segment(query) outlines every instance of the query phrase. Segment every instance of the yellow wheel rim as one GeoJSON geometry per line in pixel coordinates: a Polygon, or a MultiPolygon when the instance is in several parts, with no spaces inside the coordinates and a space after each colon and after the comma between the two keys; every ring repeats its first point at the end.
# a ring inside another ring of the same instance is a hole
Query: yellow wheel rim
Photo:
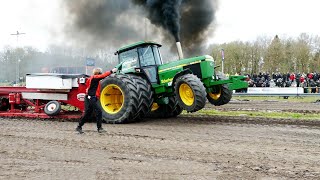
{"type": "Polygon", "coordinates": [[[155,110],[159,109],[160,106],[156,103],[153,103],[151,109],[151,111],[155,111],[155,110]]]}
{"type": "Polygon", "coordinates": [[[214,100],[218,100],[220,98],[221,94],[221,88],[220,88],[218,93],[208,93],[209,96],[214,100]]]}
{"type": "Polygon", "coordinates": [[[100,101],[102,106],[102,109],[106,112],[110,114],[115,114],[119,112],[122,108],[124,103],[124,94],[120,87],[114,84],[110,84],[103,88],[103,89],[101,93],[100,101]]]}
{"type": "Polygon", "coordinates": [[[183,103],[187,105],[187,106],[191,106],[194,102],[194,94],[191,88],[188,84],[184,83],[180,85],[179,90],[179,94],[183,103]]]}

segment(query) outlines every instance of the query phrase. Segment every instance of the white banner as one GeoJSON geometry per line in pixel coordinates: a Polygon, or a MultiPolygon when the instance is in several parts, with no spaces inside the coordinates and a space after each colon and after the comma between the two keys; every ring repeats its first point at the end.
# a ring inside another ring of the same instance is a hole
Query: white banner
{"type": "Polygon", "coordinates": [[[260,87],[249,87],[247,91],[247,94],[304,94],[303,88],[301,87],[294,87],[280,88],[276,88],[264,87],[266,88],[260,87]]]}

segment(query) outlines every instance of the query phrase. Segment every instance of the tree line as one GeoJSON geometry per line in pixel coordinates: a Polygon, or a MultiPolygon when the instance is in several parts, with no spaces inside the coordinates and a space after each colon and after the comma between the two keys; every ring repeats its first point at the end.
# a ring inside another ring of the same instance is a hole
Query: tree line
{"type": "Polygon", "coordinates": [[[224,64],[224,72],[232,74],[238,73],[247,74],[251,74],[263,72],[270,73],[282,73],[293,72],[298,73],[319,72],[320,66],[320,36],[312,36],[304,33],[295,38],[282,38],[277,35],[273,38],[261,37],[257,38],[254,42],[246,42],[238,41],[217,45],[212,46],[212,54],[218,65],[222,63],[222,58],[221,51],[223,48],[225,57],[224,64]]]}

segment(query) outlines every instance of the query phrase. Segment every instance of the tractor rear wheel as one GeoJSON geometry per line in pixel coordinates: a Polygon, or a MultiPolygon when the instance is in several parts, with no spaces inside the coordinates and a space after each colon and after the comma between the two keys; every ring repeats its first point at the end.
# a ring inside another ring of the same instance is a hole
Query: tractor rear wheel
{"type": "Polygon", "coordinates": [[[176,99],[180,106],[188,112],[195,112],[201,109],[205,106],[206,102],[206,92],[205,88],[203,84],[198,77],[192,74],[187,74],[178,78],[175,83],[175,93],[176,99]]]}
{"type": "Polygon", "coordinates": [[[215,86],[213,91],[208,93],[207,94],[207,98],[210,103],[216,106],[218,106],[226,104],[231,100],[232,96],[232,91],[230,90],[229,89],[227,84],[222,84],[224,85],[219,85],[215,86]]]}
{"type": "Polygon", "coordinates": [[[142,118],[148,112],[150,108],[152,103],[151,98],[152,94],[150,85],[143,79],[137,76],[120,74],[118,75],[112,75],[102,80],[101,85],[101,90],[100,103],[102,111],[103,119],[108,123],[127,123],[134,122],[142,118]]]}
{"type": "Polygon", "coordinates": [[[169,103],[167,104],[161,104],[153,103],[151,110],[147,116],[145,117],[154,118],[166,118],[177,117],[183,110],[179,105],[177,101],[176,101],[174,96],[170,97],[169,98],[169,103]]]}
{"type": "Polygon", "coordinates": [[[138,107],[139,107],[137,115],[137,120],[140,119],[142,119],[144,117],[150,112],[153,102],[152,94],[153,94],[151,87],[151,86],[146,80],[141,77],[135,75],[131,75],[138,88],[139,96],[139,103],[138,107]]]}

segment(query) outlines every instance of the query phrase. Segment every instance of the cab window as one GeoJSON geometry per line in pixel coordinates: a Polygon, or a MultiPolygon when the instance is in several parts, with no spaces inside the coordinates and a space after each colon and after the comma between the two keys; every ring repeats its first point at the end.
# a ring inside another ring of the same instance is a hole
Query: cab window
{"type": "Polygon", "coordinates": [[[119,54],[119,59],[120,63],[123,62],[124,62],[122,68],[125,68],[138,67],[138,54],[137,49],[131,49],[133,50],[126,51],[119,54]]]}
{"type": "Polygon", "coordinates": [[[161,63],[161,61],[160,54],[157,47],[152,45],[151,45],[141,48],[138,49],[139,53],[140,62],[141,66],[147,66],[156,65],[160,65],[161,63]]]}

